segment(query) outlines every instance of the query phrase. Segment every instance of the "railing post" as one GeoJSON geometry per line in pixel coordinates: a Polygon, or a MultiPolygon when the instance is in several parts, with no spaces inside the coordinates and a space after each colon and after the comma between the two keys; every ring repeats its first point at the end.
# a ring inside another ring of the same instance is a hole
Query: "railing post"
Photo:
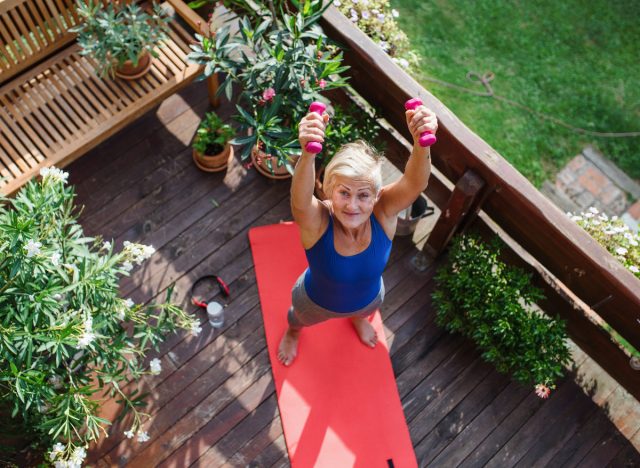
{"type": "Polygon", "coordinates": [[[423,270],[431,263],[427,259],[434,259],[442,253],[455,233],[463,223],[480,209],[480,203],[476,203],[480,197],[481,192],[485,184],[484,180],[477,175],[474,171],[469,169],[464,174],[457,183],[448,201],[427,240],[422,252],[423,257],[413,261],[415,267],[423,270]]]}
{"type": "Polygon", "coordinates": [[[219,86],[218,75],[217,73],[214,73],[207,78],[207,82],[209,101],[211,105],[216,109],[220,104],[218,96],[216,94],[219,86]]]}

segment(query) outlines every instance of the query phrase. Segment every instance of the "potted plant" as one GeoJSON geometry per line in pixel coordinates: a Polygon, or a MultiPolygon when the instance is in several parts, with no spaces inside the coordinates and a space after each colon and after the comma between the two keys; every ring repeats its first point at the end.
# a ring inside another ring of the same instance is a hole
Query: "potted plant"
{"type": "Polygon", "coordinates": [[[158,5],[154,3],[153,10],[149,13],[135,3],[124,4],[110,2],[105,6],[100,2],[78,0],[77,12],[82,20],[81,24],[69,30],[78,34],[77,40],[82,49],[80,55],[90,55],[98,65],[98,72],[101,77],[110,76],[117,76],[124,79],[136,79],[145,74],[151,67],[151,56],[155,57],[159,56],[153,49],[167,38],[168,24],[169,19],[158,5]]]}
{"type": "Polygon", "coordinates": [[[224,170],[227,166],[230,159],[233,158],[233,148],[229,142],[235,133],[233,129],[230,125],[224,123],[220,117],[213,112],[207,112],[198,127],[193,144],[193,158],[195,163],[201,170],[209,172],[216,172],[224,170]]]}
{"type": "Polygon", "coordinates": [[[217,90],[231,99],[233,83],[239,84],[242,91],[238,99],[236,119],[247,135],[235,139],[232,143],[241,146],[241,159],[252,158],[255,165],[263,174],[279,177],[289,177],[292,172],[295,159],[301,150],[297,141],[297,124],[306,113],[311,102],[323,99],[320,93],[346,85],[346,80],[339,75],[348,68],[341,65],[342,54],[336,46],[327,43],[327,38],[316,24],[327,6],[318,0],[305,2],[301,7],[296,1],[290,2],[298,10],[290,11],[286,1],[269,2],[268,8],[258,3],[258,10],[247,7],[244,2],[226,1],[236,14],[238,34],[232,35],[228,24],[213,32],[210,24],[205,35],[196,34],[197,43],[188,59],[205,66],[203,75],[207,77],[214,73],[224,73],[225,79],[217,90]]]}

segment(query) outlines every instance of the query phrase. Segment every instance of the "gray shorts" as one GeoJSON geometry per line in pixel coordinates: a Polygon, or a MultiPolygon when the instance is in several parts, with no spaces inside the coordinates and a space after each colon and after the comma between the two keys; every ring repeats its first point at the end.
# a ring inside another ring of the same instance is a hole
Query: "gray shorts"
{"type": "Polygon", "coordinates": [[[367,317],[377,310],[382,304],[385,293],[384,283],[381,280],[381,287],[378,294],[371,303],[364,307],[353,312],[343,313],[338,313],[328,310],[312,301],[307,294],[304,285],[304,281],[305,273],[303,273],[296,282],[292,289],[292,306],[288,312],[288,322],[291,327],[300,327],[309,326],[334,318],[367,317]]]}

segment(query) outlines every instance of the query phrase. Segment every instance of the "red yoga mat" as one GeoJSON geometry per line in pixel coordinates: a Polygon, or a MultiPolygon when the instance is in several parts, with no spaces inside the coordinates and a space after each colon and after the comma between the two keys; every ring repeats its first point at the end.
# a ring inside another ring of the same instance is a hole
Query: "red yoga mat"
{"type": "Polygon", "coordinates": [[[301,330],[298,354],[291,366],[286,367],[277,360],[277,351],[280,340],[287,327],[287,311],[291,304],[291,288],[307,265],[297,225],[289,223],[252,228],[249,233],[266,335],[285,439],[293,468],[326,467],[404,468],[417,466],[416,460],[395,381],[379,312],[375,313],[372,323],[377,331],[380,340],[375,348],[368,348],[361,342],[349,320],[335,319],[301,330]]]}

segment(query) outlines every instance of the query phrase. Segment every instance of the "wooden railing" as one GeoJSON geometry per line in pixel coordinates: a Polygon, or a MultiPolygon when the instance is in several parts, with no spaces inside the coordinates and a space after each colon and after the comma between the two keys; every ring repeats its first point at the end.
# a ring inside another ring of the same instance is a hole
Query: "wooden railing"
{"type": "MultiPolygon", "coordinates": [[[[590,308],[636,348],[640,350],[640,282],[592,238],[539,192],[536,188],[485,142],[472,132],[448,109],[400,68],[376,45],[333,6],[324,13],[322,25],[328,35],[343,47],[346,64],[350,66],[350,84],[397,130],[410,140],[405,121],[404,102],[410,98],[419,96],[427,106],[435,111],[439,119],[438,141],[432,148],[434,170],[425,194],[443,211],[425,247],[425,254],[436,255],[441,253],[454,233],[472,225],[485,232],[499,234],[509,245],[506,254],[510,261],[533,273],[536,284],[544,289],[547,298],[540,306],[551,316],[558,315],[565,319],[571,338],[634,396],[640,400],[640,372],[631,368],[628,356],[588,314],[590,308]]],[[[398,168],[403,168],[409,152],[405,151],[389,151],[387,156],[398,168]]]]}

